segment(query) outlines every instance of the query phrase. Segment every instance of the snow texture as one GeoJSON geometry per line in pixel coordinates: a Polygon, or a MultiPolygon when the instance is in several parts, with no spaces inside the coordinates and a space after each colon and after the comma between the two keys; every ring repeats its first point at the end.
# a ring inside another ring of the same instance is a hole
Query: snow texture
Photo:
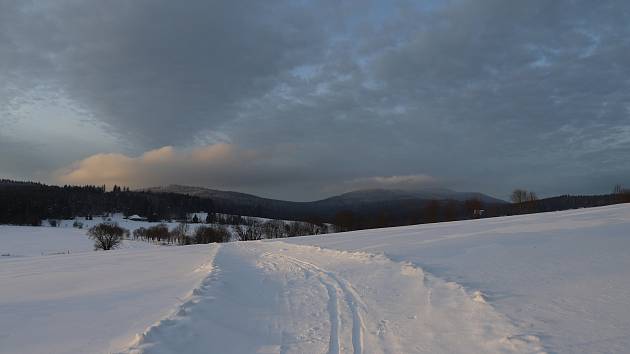
{"type": "Polygon", "coordinates": [[[523,334],[506,319],[486,304],[474,301],[461,286],[426,275],[423,271],[407,263],[398,263],[381,256],[321,249],[316,247],[291,245],[280,242],[240,242],[220,246],[215,257],[211,274],[177,313],[147,330],[127,353],[147,353],[164,354],[183,353],[346,353],[534,353],[542,351],[538,338],[523,334]]]}
{"type": "Polygon", "coordinates": [[[630,343],[630,204],[605,207],[541,214],[362,231],[279,240],[94,252],[28,257],[0,257],[0,353],[281,353],[628,353],[630,343]]]}
{"type": "Polygon", "coordinates": [[[61,353],[109,353],[125,349],[134,339],[136,333],[140,333],[153,323],[169,315],[190,293],[209,272],[208,264],[212,259],[215,246],[200,245],[176,247],[159,247],[141,250],[125,250],[0,259],[0,353],[56,354],[61,353]]]}
{"type": "MultiPolygon", "coordinates": [[[[89,238],[86,234],[87,230],[83,229],[56,227],[40,227],[0,225],[0,259],[11,257],[40,256],[44,255],[65,254],[71,254],[79,252],[90,252],[94,251],[94,241],[89,238]]],[[[157,247],[151,243],[129,240],[124,240],[120,248],[125,249],[143,249],[157,247]]]]}
{"type": "Polygon", "coordinates": [[[287,241],[335,249],[382,254],[393,260],[409,262],[440,278],[460,284],[480,302],[486,302],[508,317],[526,333],[540,338],[546,350],[552,353],[630,353],[630,239],[630,203],[613,206],[518,216],[351,232],[331,235],[294,238],[287,241]]]}

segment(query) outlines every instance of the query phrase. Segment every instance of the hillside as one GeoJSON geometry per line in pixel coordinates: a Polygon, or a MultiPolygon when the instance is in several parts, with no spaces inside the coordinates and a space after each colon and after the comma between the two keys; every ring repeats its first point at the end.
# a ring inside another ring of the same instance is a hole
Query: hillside
{"type": "Polygon", "coordinates": [[[423,222],[423,210],[433,200],[452,203],[457,218],[465,218],[470,217],[464,209],[464,201],[471,199],[478,199],[487,206],[497,206],[506,204],[506,202],[480,193],[464,192],[457,192],[446,189],[433,189],[414,191],[379,189],[362,190],[350,192],[320,200],[308,202],[300,202],[286,201],[264,198],[242,193],[179,185],[169,185],[170,186],[148,188],[141,190],[156,193],[162,193],[183,194],[212,200],[215,207],[223,212],[236,214],[240,213],[255,216],[340,223],[336,219],[339,213],[352,213],[354,225],[349,228],[363,228],[418,223],[423,222]]]}
{"type": "Polygon", "coordinates": [[[542,199],[520,205],[508,203],[480,193],[456,192],[444,189],[412,191],[377,189],[356,191],[312,202],[297,202],[269,199],[241,193],[175,185],[135,191],[119,187],[107,192],[104,186],[52,186],[36,183],[0,180],[0,224],[39,225],[43,219],[70,219],[77,216],[101,215],[107,213],[118,212],[128,215],[138,215],[146,217],[151,221],[182,219],[188,212],[208,212],[276,219],[305,221],[316,224],[327,223],[335,224],[344,230],[352,230],[469,219],[481,216],[476,211],[483,210],[481,217],[488,217],[561,210],[608,205],[630,201],[630,193],[584,196],[561,196],[542,199]]]}
{"type": "Polygon", "coordinates": [[[483,298],[497,310],[522,328],[525,334],[540,337],[546,350],[552,353],[620,353],[629,351],[630,340],[626,334],[630,332],[630,216],[630,203],[610,206],[478,220],[349,232],[331,235],[327,237],[299,237],[287,242],[351,252],[364,252],[382,254],[395,261],[409,262],[442,279],[461,284],[470,295],[481,290],[483,298]]]}
{"type": "Polygon", "coordinates": [[[200,187],[177,185],[167,185],[169,186],[153,187],[140,190],[158,193],[172,193],[183,194],[217,200],[223,200],[244,203],[248,203],[254,205],[260,203],[287,203],[294,206],[307,204],[320,205],[325,205],[331,207],[338,205],[358,203],[384,202],[402,200],[449,200],[464,201],[468,199],[476,198],[485,203],[501,204],[507,202],[481,193],[471,192],[457,192],[447,189],[442,188],[438,189],[429,189],[412,191],[396,189],[372,189],[358,190],[349,192],[319,200],[308,202],[296,202],[286,201],[264,198],[249,194],[230,191],[223,191],[200,187]]]}
{"type": "Polygon", "coordinates": [[[239,353],[545,353],[621,353],[630,348],[630,236],[630,204],[597,208],[426,225],[378,229],[280,240],[52,255],[0,259],[0,310],[0,352],[21,353],[239,353]]]}
{"type": "Polygon", "coordinates": [[[0,180],[0,223],[26,225],[39,225],[43,219],[69,219],[76,216],[101,215],[105,213],[120,212],[126,215],[142,215],[153,221],[179,219],[187,213],[200,211],[278,219],[341,224],[347,229],[378,227],[470,218],[470,210],[465,210],[464,200],[479,197],[488,206],[506,204],[501,201],[476,193],[458,193],[444,190],[419,192],[408,192],[392,190],[373,190],[353,192],[313,202],[297,202],[269,199],[242,193],[174,185],[134,191],[118,187],[108,192],[104,186],[53,186],[37,183],[0,180]],[[425,210],[431,200],[439,200],[443,207],[449,207],[433,217],[425,217],[425,210]],[[339,215],[345,215],[345,219],[339,219],[339,215]]]}

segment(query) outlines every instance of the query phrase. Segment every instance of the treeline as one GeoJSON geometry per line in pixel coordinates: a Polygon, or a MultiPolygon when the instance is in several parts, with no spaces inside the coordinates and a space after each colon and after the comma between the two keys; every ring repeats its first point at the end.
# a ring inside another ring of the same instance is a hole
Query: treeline
{"type": "Polygon", "coordinates": [[[630,190],[617,185],[611,194],[599,195],[568,195],[539,199],[534,192],[519,189],[515,190],[512,196],[512,203],[484,203],[477,199],[470,199],[462,202],[450,200],[411,201],[398,208],[374,208],[371,212],[347,210],[338,212],[332,221],[339,231],[346,231],[375,228],[442,222],[473,219],[557,211],[610,205],[624,203],[630,203],[630,190]]]}
{"type": "Polygon", "coordinates": [[[171,230],[165,222],[146,228],[142,227],[134,230],[130,237],[134,240],[163,244],[180,245],[214,243],[221,243],[233,240],[246,241],[292,237],[329,233],[329,225],[317,225],[304,222],[273,220],[261,221],[250,218],[239,218],[240,224],[212,224],[192,225],[185,223],[180,223],[171,230]]]}
{"type": "Polygon", "coordinates": [[[195,244],[218,243],[230,241],[230,233],[225,226],[200,226],[196,228],[192,234],[190,231],[190,226],[185,223],[181,223],[170,230],[166,224],[162,223],[146,228],[142,227],[134,230],[132,234],[132,239],[137,240],[163,244],[169,244],[182,245],[195,244]]]}
{"type": "Polygon", "coordinates": [[[262,224],[252,228],[248,228],[239,234],[241,239],[256,239],[259,235],[257,229],[266,228],[266,234],[289,237],[304,233],[304,228],[312,228],[309,232],[313,234],[322,232],[324,224],[336,224],[336,231],[343,231],[470,219],[591,207],[630,202],[630,191],[617,185],[611,194],[602,195],[562,196],[538,199],[534,193],[516,189],[511,203],[486,203],[474,198],[465,201],[451,200],[426,200],[418,199],[355,203],[351,204],[333,203],[329,201],[307,202],[287,202],[262,199],[260,204],[248,202],[239,203],[238,198],[228,204],[214,199],[171,193],[155,193],[140,191],[131,191],[127,188],[117,186],[111,191],[106,191],[105,186],[49,186],[37,183],[0,180],[0,224],[40,225],[44,219],[69,219],[79,216],[101,215],[113,212],[120,212],[127,216],[137,214],[153,222],[176,220],[185,220],[188,213],[205,210],[213,220],[196,220],[202,222],[229,225],[245,225],[256,222],[254,218],[246,219],[239,215],[273,219],[296,220],[303,222],[294,226],[262,224]]]}
{"type": "MultiPolygon", "coordinates": [[[[308,235],[324,234],[337,230],[334,225],[328,225],[324,223],[314,222],[292,221],[287,221],[274,219],[268,220],[261,220],[257,218],[244,216],[215,213],[208,213],[205,222],[209,224],[230,225],[237,235],[239,240],[254,240],[280,238],[301,236],[308,235]]],[[[199,220],[195,214],[191,220],[194,223],[199,220]]]]}
{"type": "Polygon", "coordinates": [[[348,209],[337,212],[332,221],[339,231],[349,231],[353,230],[400,226],[461,220],[477,218],[485,216],[485,209],[495,206],[492,204],[484,204],[479,199],[474,198],[465,201],[445,200],[412,200],[404,202],[398,201],[390,203],[384,202],[372,205],[370,209],[348,209]]]}
{"type": "MultiPolygon", "coordinates": [[[[238,240],[243,241],[293,237],[311,235],[326,234],[330,231],[328,225],[294,221],[289,222],[280,220],[269,220],[263,222],[255,220],[248,224],[234,225],[233,229],[237,236],[238,240]]],[[[331,228],[336,231],[334,227],[331,228]]]]}
{"type": "Polygon", "coordinates": [[[112,212],[119,212],[127,216],[135,214],[147,217],[149,221],[157,221],[179,219],[184,219],[189,212],[199,210],[213,211],[214,206],[212,200],[179,194],[140,192],[117,186],[111,191],[106,191],[105,186],[50,186],[39,183],[0,180],[0,224],[35,225],[40,225],[42,220],[49,219],[71,219],[78,216],[84,216],[101,215],[112,212]]]}
{"type": "Polygon", "coordinates": [[[513,215],[533,213],[559,211],[573,209],[594,207],[625,203],[630,203],[630,190],[624,190],[620,193],[613,193],[605,195],[580,195],[576,196],[570,195],[566,195],[541,199],[525,201],[521,203],[516,203],[508,204],[491,211],[490,216],[513,215]]]}

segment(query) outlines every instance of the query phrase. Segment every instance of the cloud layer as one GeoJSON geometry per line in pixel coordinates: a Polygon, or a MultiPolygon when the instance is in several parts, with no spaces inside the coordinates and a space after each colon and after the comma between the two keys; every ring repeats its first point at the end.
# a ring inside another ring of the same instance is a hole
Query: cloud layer
{"type": "MultiPolygon", "coordinates": [[[[77,181],[96,182],[126,174],[133,184],[180,183],[221,187],[224,178],[237,181],[236,186],[249,191],[307,199],[321,196],[335,186],[376,183],[372,176],[405,176],[430,175],[452,188],[478,190],[504,198],[513,187],[532,188],[542,194],[605,192],[614,184],[630,180],[630,64],[630,2],[618,0],[602,2],[579,0],[505,2],[500,0],[407,1],[393,2],[367,1],[214,1],[90,1],[62,0],[47,3],[11,0],[0,2],[0,105],[0,128],[28,118],[14,110],[41,101],[68,100],[122,143],[118,152],[89,157],[80,163],[96,165],[98,159],[127,167],[113,175],[98,175],[95,167],[74,175],[77,181]],[[234,163],[221,166],[230,179],[205,171],[193,153],[207,146],[228,146],[235,161],[248,160],[243,151],[266,151],[275,146],[272,160],[259,156],[253,160],[258,169],[244,168],[234,163]],[[186,160],[175,175],[166,168],[139,173],[156,167],[142,153],[163,146],[173,146],[171,160],[186,160]]],[[[24,136],[23,146],[34,143],[24,136]]]]}
{"type": "Polygon", "coordinates": [[[276,161],[274,155],[279,151],[258,151],[242,149],[230,144],[215,144],[184,151],[180,151],[170,146],[148,151],[138,156],[130,156],[114,153],[92,155],[56,172],[56,178],[59,183],[72,184],[103,184],[109,187],[114,185],[136,187],[156,186],[172,184],[186,184],[214,186],[223,189],[244,189],[261,188],[278,183],[278,174],[283,174],[288,181],[299,177],[295,171],[288,170],[276,161]]]}

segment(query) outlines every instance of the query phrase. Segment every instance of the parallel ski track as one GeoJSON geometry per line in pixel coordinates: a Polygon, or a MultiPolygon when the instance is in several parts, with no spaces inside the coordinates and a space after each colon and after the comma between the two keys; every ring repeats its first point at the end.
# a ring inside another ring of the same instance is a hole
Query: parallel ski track
{"type": "Polygon", "coordinates": [[[350,282],[338,276],[334,273],[324,269],[312,263],[289,256],[275,253],[266,253],[262,256],[269,258],[281,258],[294,265],[306,272],[310,272],[316,274],[319,280],[327,290],[329,298],[328,305],[328,310],[330,322],[330,337],[328,354],[340,354],[341,346],[341,340],[339,332],[341,319],[340,306],[340,295],[351,312],[352,322],[352,336],[351,340],[354,354],[363,354],[365,326],[361,311],[366,312],[367,307],[350,282]]]}

